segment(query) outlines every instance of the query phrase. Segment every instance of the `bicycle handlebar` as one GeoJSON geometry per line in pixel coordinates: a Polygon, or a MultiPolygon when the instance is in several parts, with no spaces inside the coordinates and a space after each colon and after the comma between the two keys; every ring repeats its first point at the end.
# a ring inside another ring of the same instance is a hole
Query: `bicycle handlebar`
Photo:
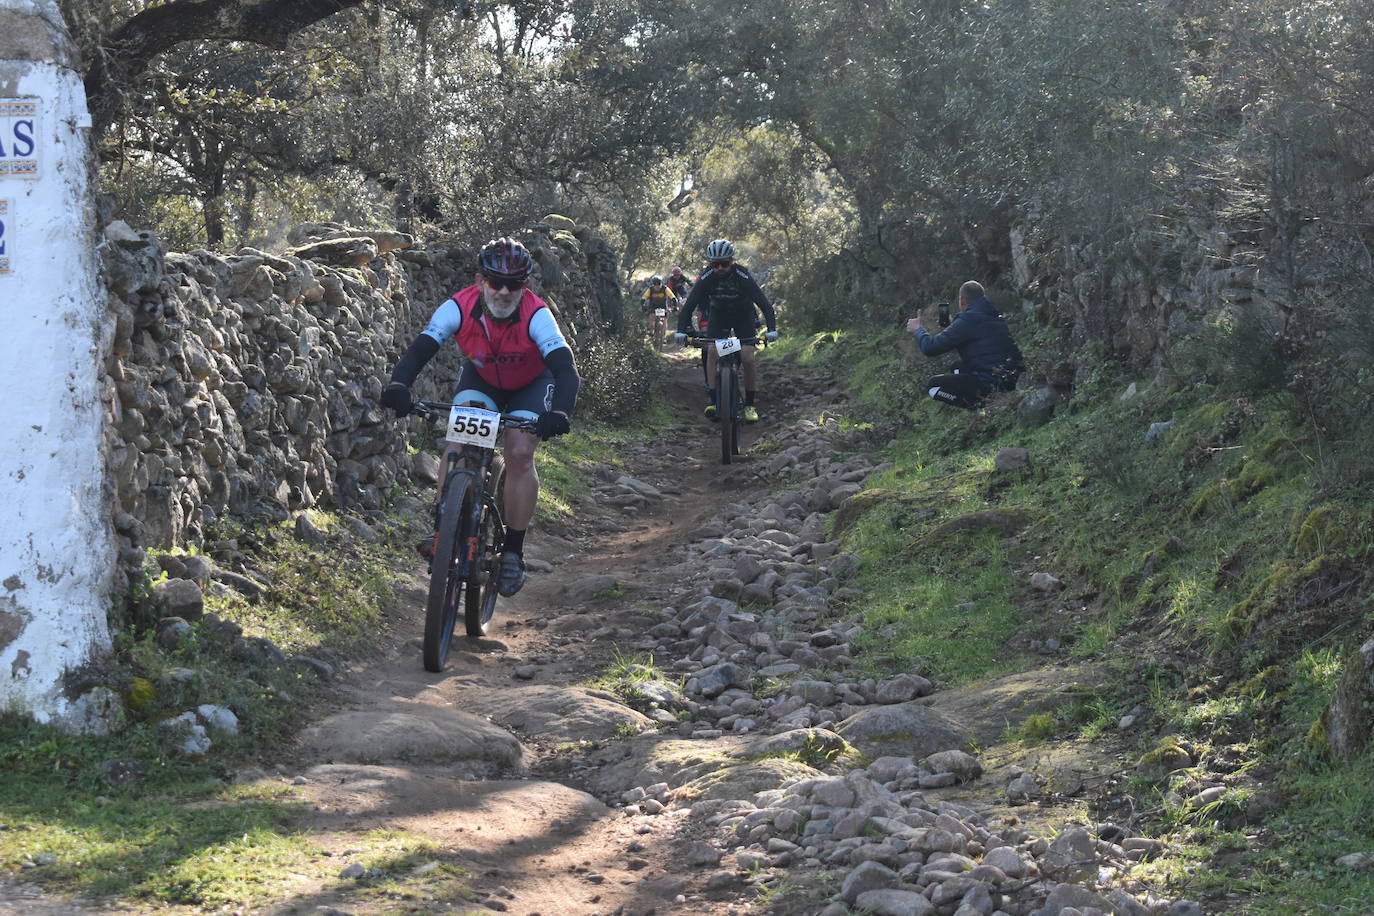
{"type": "MultiPolygon", "coordinates": [[[[689,340],[696,343],[701,346],[705,346],[709,342],[713,342],[718,339],[706,334],[693,333],[689,333],[685,335],[689,340]]],[[[766,343],[766,339],[762,337],[740,337],[739,340],[742,345],[758,345],[766,343]]],[[[718,338],[721,339],[730,339],[728,338],[718,338]]]]}
{"type": "MultiPolygon", "coordinates": [[[[446,416],[450,408],[457,405],[450,403],[421,401],[417,400],[412,402],[411,412],[430,420],[439,420],[446,416]]],[[[535,421],[519,415],[502,413],[500,417],[500,424],[501,428],[511,427],[528,431],[533,431],[537,425],[535,421]]]]}

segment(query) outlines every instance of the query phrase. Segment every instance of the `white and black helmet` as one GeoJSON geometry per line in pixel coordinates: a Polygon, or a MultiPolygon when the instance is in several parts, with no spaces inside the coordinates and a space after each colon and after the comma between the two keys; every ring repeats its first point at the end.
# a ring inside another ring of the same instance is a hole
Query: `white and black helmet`
{"type": "Polygon", "coordinates": [[[653,275],[650,280],[651,285],[656,287],[662,285],[663,281],[661,276],[657,275],[653,275]]]}
{"type": "Polygon", "coordinates": [[[729,240],[723,239],[717,239],[708,244],[705,251],[705,255],[707,259],[712,261],[723,260],[732,260],[735,256],[735,250],[733,245],[729,240]]]}

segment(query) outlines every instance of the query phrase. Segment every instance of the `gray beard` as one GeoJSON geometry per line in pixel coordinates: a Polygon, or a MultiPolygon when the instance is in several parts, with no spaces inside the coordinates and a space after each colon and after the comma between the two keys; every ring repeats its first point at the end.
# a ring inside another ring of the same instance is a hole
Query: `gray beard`
{"type": "Polygon", "coordinates": [[[502,320],[510,318],[518,310],[523,294],[515,299],[512,305],[503,308],[495,303],[492,291],[488,288],[484,288],[482,292],[484,305],[487,311],[494,317],[502,320]]]}

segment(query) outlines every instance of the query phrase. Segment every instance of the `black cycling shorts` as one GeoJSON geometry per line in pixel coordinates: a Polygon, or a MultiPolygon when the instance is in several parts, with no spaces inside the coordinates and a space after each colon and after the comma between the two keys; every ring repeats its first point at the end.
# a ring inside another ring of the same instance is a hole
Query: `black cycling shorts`
{"type": "Polygon", "coordinates": [[[756,337],[756,307],[751,303],[741,305],[736,305],[725,307],[713,306],[710,312],[707,330],[708,336],[718,339],[733,335],[743,338],[756,337]]]}
{"type": "Polygon", "coordinates": [[[535,419],[541,414],[551,410],[555,385],[553,373],[547,369],[522,389],[510,390],[497,388],[481,378],[473,364],[468,362],[463,367],[453,401],[457,405],[464,405],[475,402],[488,409],[535,419]]]}

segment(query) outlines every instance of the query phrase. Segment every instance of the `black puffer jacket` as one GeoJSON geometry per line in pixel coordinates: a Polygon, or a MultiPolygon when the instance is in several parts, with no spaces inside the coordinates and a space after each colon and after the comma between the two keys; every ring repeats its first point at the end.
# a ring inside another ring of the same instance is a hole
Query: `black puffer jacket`
{"type": "Polygon", "coordinates": [[[917,344],[925,355],[933,357],[958,349],[961,372],[980,376],[1007,390],[1014,387],[1016,378],[1023,369],[1022,355],[1012,337],[1006,322],[985,295],[957,314],[950,326],[937,335],[932,335],[922,327],[915,332],[917,344]]]}

